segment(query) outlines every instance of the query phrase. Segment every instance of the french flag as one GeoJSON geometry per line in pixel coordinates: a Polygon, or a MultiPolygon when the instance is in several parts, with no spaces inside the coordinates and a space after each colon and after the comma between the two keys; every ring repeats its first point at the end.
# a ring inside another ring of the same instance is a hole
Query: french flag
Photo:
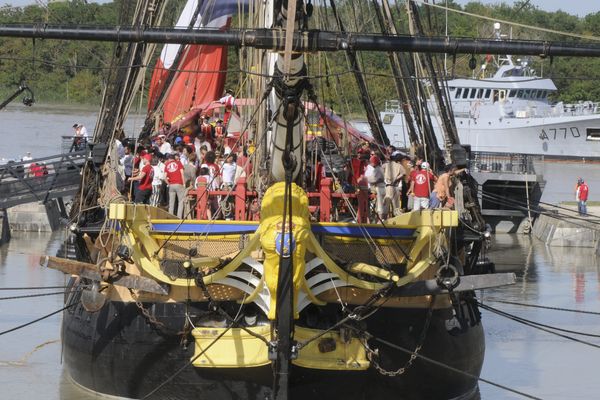
{"type": "MultiPolygon", "coordinates": [[[[152,75],[149,94],[148,110],[152,112],[156,108],[159,97],[164,88],[170,68],[179,70],[169,85],[168,92],[164,98],[163,109],[163,120],[170,123],[179,116],[194,107],[212,101],[221,97],[225,80],[225,71],[227,67],[227,52],[225,46],[194,45],[167,44],[163,48],[152,75]],[[178,54],[181,54],[178,65],[174,65],[178,54]]],[[[194,22],[193,29],[205,28],[226,29],[229,25],[233,14],[246,8],[248,0],[241,2],[237,0],[188,0],[177,22],[175,29],[189,29],[199,6],[199,12],[194,22]]]]}

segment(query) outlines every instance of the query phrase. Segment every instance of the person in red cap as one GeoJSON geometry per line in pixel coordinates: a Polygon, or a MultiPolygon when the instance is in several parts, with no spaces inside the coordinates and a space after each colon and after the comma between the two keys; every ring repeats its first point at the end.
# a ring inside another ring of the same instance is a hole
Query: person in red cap
{"type": "Polygon", "coordinates": [[[139,171],[137,175],[129,179],[131,181],[138,181],[140,182],[136,190],[135,195],[134,202],[138,203],[149,204],[149,200],[151,196],[152,192],[153,170],[151,165],[152,155],[148,154],[144,154],[141,158],[139,171]]]}
{"type": "Polygon", "coordinates": [[[379,218],[384,218],[385,183],[383,170],[381,166],[381,159],[376,155],[374,155],[369,158],[369,163],[366,168],[364,176],[366,177],[370,189],[376,196],[376,210],[379,218]]]}
{"type": "Polygon", "coordinates": [[[432,184],[436,182],[437,178],[434,174],[430,172],[429,167],[430,167],[428,162],[423,161],[421,164],[421,169],[413,171],[408,195],[413,194],[413,211],[418,211],[422,209],[428,209],[430,206],[430,198],[432,190],[432,184]]]}

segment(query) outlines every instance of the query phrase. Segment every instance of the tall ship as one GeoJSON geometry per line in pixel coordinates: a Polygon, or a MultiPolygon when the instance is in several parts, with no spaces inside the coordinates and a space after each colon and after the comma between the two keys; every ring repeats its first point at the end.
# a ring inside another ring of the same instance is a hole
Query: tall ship
{"type": "MultiPolygon", "coordinates": [[[[517,153],[543,156],[552,159],[592,159],[600,157],[600,108],[597,102],[582,100],[573,104],[552,101],[556,98],[557,88],[551,79],[537,77],[528,57],[496,56],[488,55],[474,78],[449,79],[445,81],[461,143],[469,144],[472,151],[494,153],[517,153]]],[[[386,102],[384,109],[380,114],[386,131],[394,145],[401,147],[411,147],[400,100],[391,100],[386,102]]],[[[442,130],[436,118],[431,118],[438,138],[442,139],[442,130]]],[[[501,40],[500,24],[495,23],[496,40],[501,40]]],[[[432,114],[436,114],[436,103],[432,97],[430,101],[432,114]]]]}
{"type": "MultiPolygon", "coordinates": [[[[82,175],[82,186],[71,212],[70,236],[61,257],[45,256],[43,264],[71,275],[62,324],[63,357],[66,370],[75,383],[97,393],[135,399],[296,399],[314,396],[336,399],[463,398],[475,395],[484,356],[484,335],[475,290],[514,283],[514,274],[496,274],[480,254],[490,236],[475,199],[477,188],[465,170],[465,151],[452,133],[446,159],[463,170],[452,177],[455,207],[406,212],[374,210],[375,199],[360,176],[354,182],[355,149],[360,143],[380,152],[386,141],[363,136],[322,104],[310,81],[305,52],[292,51],[293,33],[310,29],[311,1],[252,2],[248,4],[189,0],[177,24],[184,33],[210,29],[215,36],[227,31],[234,11],[244,11],[243,23],[272,28],[278,43],[288,43],[281,52],[243,47],[239,54],[244,64],[240,88],[225,93],[228,49],[221,44],[169,44],[163,49],[151,81],[148,120],[133,145],[138,156],[136,202],[126,195],[131,191],[118,172],[124,118],[144,77],[144,69],[155,49],[150,43],[138,41],[117,46],[103,104],[94,133],[91,156],[82,175]],[[148,205],[144,195],[152,160],[171,145],[194,143],[211,143],[194,184],[186,188],[183,211],[148,205]],[[238,156],[233,181],[216,186],[215,153],[238,156]]],[[[138,28],[160,26],[164,2],[142,1],[124,11],[138,28]]],[[[441,152],[430,145],[422,156],[433,164],[441,162],[441,152]]],[[[376,166],[376,155],[368,160],[376,166]]]]}

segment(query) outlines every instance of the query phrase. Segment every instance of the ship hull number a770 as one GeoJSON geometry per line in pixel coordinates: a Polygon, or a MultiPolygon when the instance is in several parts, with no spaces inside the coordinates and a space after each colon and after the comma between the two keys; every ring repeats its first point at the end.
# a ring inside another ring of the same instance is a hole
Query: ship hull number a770
{"type": "Polygon", "coordinates": [[[567,137],[572,136],[573,138],[577,138],[581,136],[578,127],[564,127],[560,128],[542,128],[539,137],[542,140],[554,140],[567,139],[567,137]]]}

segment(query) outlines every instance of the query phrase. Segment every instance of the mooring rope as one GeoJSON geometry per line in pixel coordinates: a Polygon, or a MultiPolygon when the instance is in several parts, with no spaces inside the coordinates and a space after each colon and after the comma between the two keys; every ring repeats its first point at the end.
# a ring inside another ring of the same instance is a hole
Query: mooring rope
{"type": "Polygon", "coordinates": [[[593,334],[573,331],[555,327],[522,318],[502,311],[478,302],[478,306],[486,310],[509,319],[522,324],[566,339],[592,347],[600,349],[600,345],[586,341],[560,333],[558,332],[563,332],[585,336],[600,338],[600,335],[593,334]]]}
{"type": "MultiPolygon", "coordinates": [[[[370,339],[376,341],[407,354],[412,356],[414,354],[417,358],[440,367],[451,371],[468,377],[516,394],[529,399],[542,400],[541,398],[509,387],[492,381],[470,373],[451,366],[423,355],[419,353],[415,353],[412,351],[396,344],[372,335],[367,331],[362,332],[366,339],[370,339]]],[[[347,327],[356,331],[359,329],[351,326],[347,327]]]]}
{"type": "Polygon", "coordinates": [[[45,315],[32,321],[26,323],[7,330],[0,332],[0,336],[20,329],[28,326],[57,314],[72,307],[78,303],[79,302],[74,302],[53,312],[45,315]]]}
{"type": "Polygon", "coordinates": [[[552,310],[557,311],[570,312],[584,314],[596,315],[600,315],[600,312],[591,311],[585,310],[581,310],[565,308],[558,307],[546,306],[535,304],[515,302],[511,301],[501,300],[493,298],[485,298],[485,301],[487,301],[505,304],[536,308],[552,310]]]}

